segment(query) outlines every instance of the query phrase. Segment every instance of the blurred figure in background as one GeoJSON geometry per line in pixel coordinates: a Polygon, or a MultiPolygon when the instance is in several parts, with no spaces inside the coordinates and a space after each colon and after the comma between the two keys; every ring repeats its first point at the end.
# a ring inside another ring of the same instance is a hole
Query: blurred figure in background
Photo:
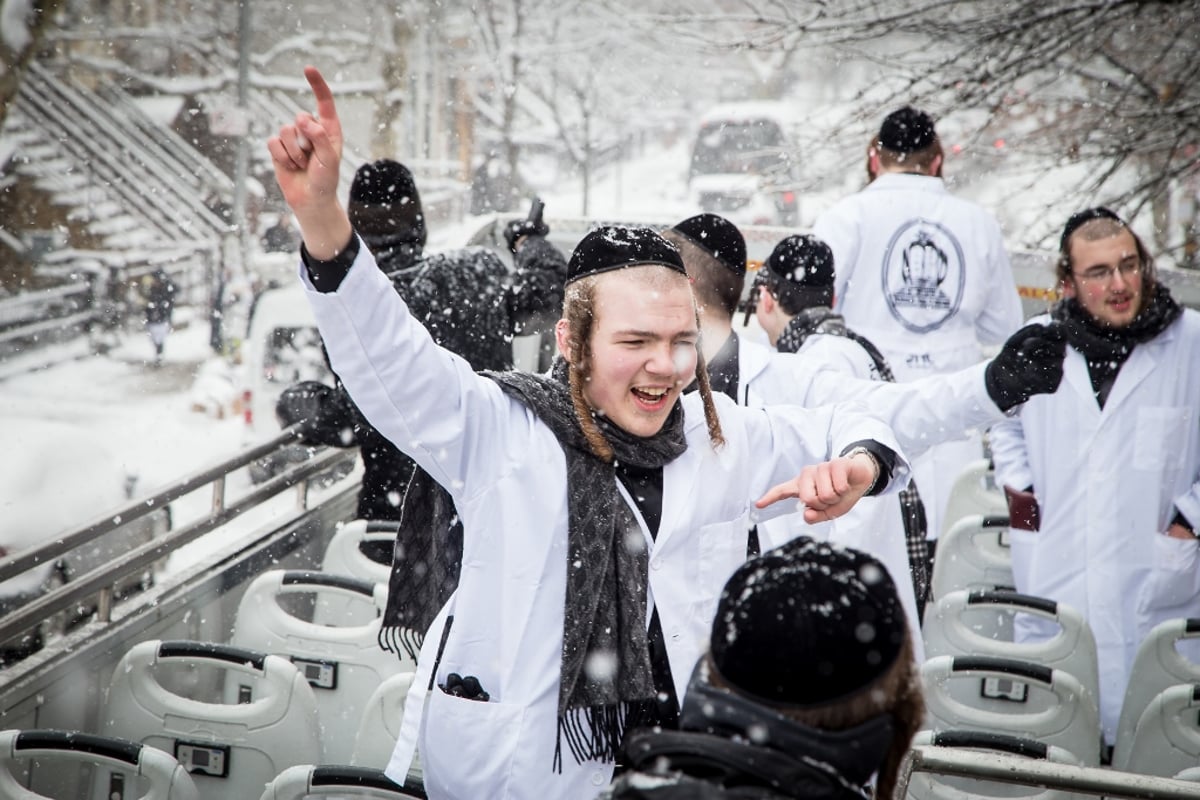
{"type": "Polygon", "coordinates": [[[155,351],[155,366],[161,364],[166,338],[170,331],[176,292],[177,288],[164,270],[160,268],[143,278],[142,292],[146,301],[145,312],[146,327],[155,351]]]}

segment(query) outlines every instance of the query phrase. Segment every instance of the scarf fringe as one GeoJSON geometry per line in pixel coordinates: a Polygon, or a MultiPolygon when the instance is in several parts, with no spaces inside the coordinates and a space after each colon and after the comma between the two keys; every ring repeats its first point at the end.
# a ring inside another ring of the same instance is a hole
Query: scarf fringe
{"type": "Polygon", "coordinates": [[[377,638],[377,642],[381,650],[396,654],[399,660],[404,661],[405,654],[414,663],[418,660],[418,656],[424,640],[424,634],[411,628],[403,626],[381,626],[377,638]]]}
{"type": "Polygon", "coordinates": [[[558,717],[558,733],[555,750],[553,768],[556,773],[562,773],[562,746],[564,738],[576,764],[591,760],[614,762],[634,721],[642,715],[631,713],[628,703],[571,709],[558,717]]]}

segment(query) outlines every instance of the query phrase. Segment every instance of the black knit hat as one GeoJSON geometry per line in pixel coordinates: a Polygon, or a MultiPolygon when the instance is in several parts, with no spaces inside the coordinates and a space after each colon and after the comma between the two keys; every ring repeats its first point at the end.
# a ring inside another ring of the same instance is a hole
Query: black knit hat
{"type": "Polygon", "coordinates": [[[567,284],[584,277],[623,268],[636,266],[661,265],[683,274],[687,274],[678,249],[651,228],[604,226],[591,231],[584,236],[574,249],[568,263],[566,280],[567,284]]]}
{"type": "Polygon", "coordinates": [[[933,120],[928,114],[910,106],[905,106],[888,115],[883,121],[878,136],[879,143],[882,147],[899,154],[908,154],[923,150],[933,145],[937,138],[933,120]]]}
{"type": "Polygon", "coordinates": [[[786,237],[778,243],[765,261],[757,279],[761,283],[765,284],[777,298],[786,301],[784,305],[790,309],[802,309],[820,305],[829,306],[833,303],[835,270],[832,250],[825,242],[814,236],[806,234],[786,237]]]}
{"type": "Polygon", "coordinates": [[[730,221],[716,214],[703,213],[684,220],[672,227],[675,231],[712,256],[736,275],[740,277],[745,275],[747,254],[745,240],[739,229],[730,221]]]}
{"type": "Polygon", "coordinates": [[[426,240],[426,228],[420,198],[411,172],[403,165],[391,159],[381,159],[361,166],[356,172],[350,188],[347,212],[354,227],[363,237],[397,235],[401,238],[423,246],[426,240]]]}
{"type": "Polygon", "coordinates": [[[904,611],[892,579],[881,562],[862,552],[801,537],[742,564],[727,582],[718,605],[710,640],[712,662],[724,681],[743,694],[777,705],[815,707],[841,701],[863,690],[893,667],[909,634],[904,611]]]}

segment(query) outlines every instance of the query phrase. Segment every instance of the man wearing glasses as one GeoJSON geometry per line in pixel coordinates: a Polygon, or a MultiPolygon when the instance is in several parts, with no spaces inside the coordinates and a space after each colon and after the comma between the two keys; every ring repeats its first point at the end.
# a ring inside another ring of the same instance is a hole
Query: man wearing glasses
{"type": "MultiPolygon", "coordinates": [[[[1057,273],[1064,297],[1048,315],[1064,323],[1069,345],[1059,392],[1031,398],[1009,419],[992,427],[992,443],[997,479],[1009,496],[1014,574],[1017,590],[1068,604],[1085,614],[1096,636],[1101,677],[1100,708],[1106,742],[1112,744],[1131,664],[1139,643],[1155,624],[1171,618],[1200,616],[1200,548],[1195,535],[1200,525],[1200,313],[1181,308],[1157,279],[1152,258],[1140,238],[1112,210],[1095,207],[1071,216],[1062,233],[1057,273]]],[[[1017,618],[1017,639],[1038,640],[1054,632],[1023,614],[1017,618]]]]}

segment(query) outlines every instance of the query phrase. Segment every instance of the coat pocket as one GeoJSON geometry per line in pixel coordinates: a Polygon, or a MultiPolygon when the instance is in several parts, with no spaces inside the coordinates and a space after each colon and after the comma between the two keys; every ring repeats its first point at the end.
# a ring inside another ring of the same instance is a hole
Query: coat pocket
{"type": "Polygon", "coordinates": [[[520,737],[525,710],[523,705],[473,700],[452,696],[437,688],[430,692],[420,752],[425,785],[440,795],[477,798],[507,796],[513,761],[520,737]]]}
{"type": "Polygon", "coordinates": [[[1197,598],[1200,593],[1200,544],[1194,539],[1178,539],[1163,533],[1156,533],[1153,537],[1153,548],[1152,565],[1147,579],[1143,584],[1138,594],[1137,609],[1143,613],[1175,607],[1197,598]]]}

